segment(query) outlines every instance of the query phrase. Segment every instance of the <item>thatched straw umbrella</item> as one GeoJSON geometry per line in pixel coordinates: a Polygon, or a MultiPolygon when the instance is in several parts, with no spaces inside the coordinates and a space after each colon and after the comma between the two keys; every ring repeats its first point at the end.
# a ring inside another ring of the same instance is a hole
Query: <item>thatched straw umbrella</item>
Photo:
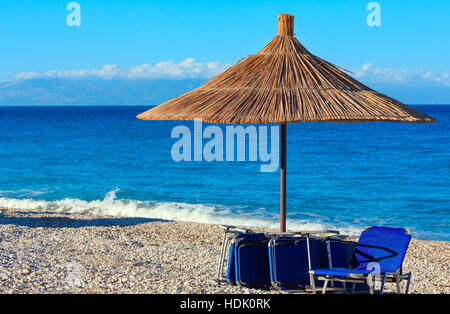
{"type": "Polygon", "coordinates": [[[352,78],[336,66],[310,53],[293,35],[294,16],[282,13],[278,18],[278,35],[265,47],[259,52],[232,66],[200,87],[168,101],[137,116],[141,120],[191,120],[200,119],[206,122],[232,124],[281,124],[280,165],[280,231],[286,231],[286,124],[296,122],[364,122],[368,121],[435,122],[434,118],[428,116],[398,101],[373,90],[352,78]]]}

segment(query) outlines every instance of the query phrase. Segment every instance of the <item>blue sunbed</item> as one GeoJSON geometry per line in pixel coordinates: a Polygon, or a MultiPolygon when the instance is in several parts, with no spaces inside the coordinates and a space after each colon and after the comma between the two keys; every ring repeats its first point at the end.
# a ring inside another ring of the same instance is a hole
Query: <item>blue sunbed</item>
{"type": "Polygon", "coordinates": [[[306,237],[302,235],[276,235],[270,240],[268,249],[269,255],[270,276],[273,288],[280,290],[301,290],[305,289],[310,285],[309,266],[310,262],[313,267],[324,267],[328,266],[327,246],[325,240],[321,238],[309,238],[310,254],[308,254],[308,245],[306,237]]]}
{"type": "MultiPolygon", "coordinates": [[[[353,254],[356,242],[342,240],[337,231],[329,230],[322,230],[320,231],[303,231],[279,233],[269,233],[271,239],[269,243],[269,261],[272,286],[278,290],[287,290],[291,291],[302,290],[310,290],[311,286],[312,278],[308,272],[312,269],[330,267],[344,267],[349,264],[353,254]]],[[[330,285],[333,290],[342,290],[344,284],[340,283],[334,283],[330,285]]],[[[358,284],[355,288],[356,291],[367,290],[367,286],[358,284]]]]}
{"type": "Polygon", "coordinates": [[[395,282],[397,286],[397,292],[400,293],[400,284],[401,280],[407,280],[405,293],[408,293],[412,273],[402,274],[402,264],[412,235],[405,229],[401,228],[379,227],[370,227],[362,232],[349,265],[345,267],[336,267],[312,269],[310,273],[312,277],[312,291],[316,292],[315,280],[325,281],[321,292],[325,293],[329,282],[339,281],[344,284],[348,282],[353,283],[353,287],[358,283],[368,283],[370,293],[374,293],[373,284],[374,276],[378,275],[381,280],[380,294],[383,292],[385,282],[395,282]]]}
{"type": "Polygon", "coordinates": [[[252,288],[259,288],[266,289],[270,288],[270,281],[269,262],[267,246],[270,239],[263,233],[255,233],[248,229],[240,229],[233,226],[224,226],[226,229],[220,257],[218,273],[218,281],[221,282],[223,277],[229,284],[252,288]],[[228,241],[230,244],[227,270],[225,275],[223,275],[223,265],[225,261],[225,253],[228,241]],[[228,235],[232,235],[231,239],[228,235]]]}

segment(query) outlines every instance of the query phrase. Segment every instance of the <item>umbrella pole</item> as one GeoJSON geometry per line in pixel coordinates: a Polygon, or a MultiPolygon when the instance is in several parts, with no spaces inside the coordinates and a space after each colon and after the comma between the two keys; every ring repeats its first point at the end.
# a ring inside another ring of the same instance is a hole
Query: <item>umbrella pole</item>
{"type": "Polygon", "coordinates": [[[281,129],[280,152],[280,231],[285,233],[286,229],[286,124],[281,124],[281,129]]]}

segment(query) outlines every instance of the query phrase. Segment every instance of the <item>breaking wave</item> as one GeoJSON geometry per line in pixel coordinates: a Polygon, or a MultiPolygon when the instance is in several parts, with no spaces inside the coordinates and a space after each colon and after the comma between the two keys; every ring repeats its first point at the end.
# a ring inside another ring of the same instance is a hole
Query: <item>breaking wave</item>
{"type": "MultiPolygon", "coordinates": [[[[86,213],[98,215],[106,215],[128,217],[139,217],[168,220],[204,223],[225,224],[243,226],[250,226],[266,228],[279,228],[279,216],[262,209],[256,209],[252,211],[218,205],[194,204],[171,202],[144,201],[125,199],[117,199],[116,195],[118,189],[110,191],[106,194],[103,200],[86,201],[75,198],[69,198],[53,201],[40,200],[28,198],[23,199],[15,198],[0,197],[0,207],[5,208],[26,209],[74,213],[86,213]]],[[[321,221],[319,217],[311,216],[311,220],[303,219],[288,219],[287,224],[290,230],[311,230],[334,229],[339,231],[344,234],[359,234],[362,228],[350,226],[337,226],[321,221]]]]}

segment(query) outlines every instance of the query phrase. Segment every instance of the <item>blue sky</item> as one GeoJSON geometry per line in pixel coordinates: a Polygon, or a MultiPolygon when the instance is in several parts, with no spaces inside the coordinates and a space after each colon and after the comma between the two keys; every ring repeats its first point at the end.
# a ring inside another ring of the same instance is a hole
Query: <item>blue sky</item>
{"type": "MultiPolygon", "coordinates": [[[[246,55],[258,52],[276,35],[278,13],[287,13],[295,15],[295,35],[312,53],[352,71],[364,81],[390,84],[428,84],[432,86],[450,86],[450,0],[391,0],[377,1],[381,9],[381,27],[368,27],[366,19],[369,12],[365,7],[372,1],[358,0],[322,1],[318,0],[272,1],[188,1],[160,1],[78,0],[81,7],[81,27],[69,27],[66,23],[68,1],[0,0],[0,37],[2,42],[0,52],[0,81],[14,78],[19,73],[34,73],[39,76],[50,71],[92,71],[79,74],[105,73],[103,66],[111,65],[124,71],[145,64],[150,71],[160,62],[172,62],[162,64],[164,68],[177,69],[187,58],[205,77],[212,75],[208,69],[219,71],[246,55]]],[[[182,71],[180,75],[189,75],[182,71]]]]}

